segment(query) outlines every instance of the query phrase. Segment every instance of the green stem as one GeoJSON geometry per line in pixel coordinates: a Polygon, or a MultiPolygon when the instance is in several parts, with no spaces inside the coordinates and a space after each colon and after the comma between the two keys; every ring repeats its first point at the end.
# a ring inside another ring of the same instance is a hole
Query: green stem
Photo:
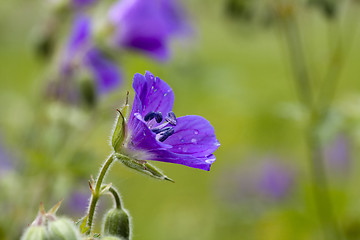
{"type": "Polygon", "coordinates": [[[303,51],[303,46],[299,30],[295,16],[292,14],[283,19],[282,23],[286,41],[289,49],[289,53],[298,92],[298,96],[300,101],[307,109],[311,116],[308,127],[305,133],[306,144],[309,151],[310,170],[312,176],[314,196],[319,219],[323,229],[324,239],[341,239],[340,234],[337,227],[337,223],[335,218],[329,192],[321,145],[321,142],[318,135],[318,130],[322,123],[323,119],[321,115],[319,116],[313,93],[310,79],[303,51]]]}
{"type": "Polygon", "coordinates": [[[115,203],[115,205],[117,209],[121,209],[122,207],[120,196],[118,192],[114,187],[110,187],[109,190],[109,191],[112,195],[115,203]]]}
{"type": "Polygon", "coordinates": [[[312,108],[313,102],[313,95],[311,87],[309,74],[308,72],[304,54],[303,53],[303,45],[301,41],[301,38],[295,17],[292,15],[282,20],[286,41],[288,46],[289,54],[298,92],[298,96],[301,102],[308,108],[312,108]]]}
{"type": "Polygon", "coordinates": [[[331,200],[326,173],[326,170],[324,164],[324,158],[322,150],[321,141],[318,132],[319,125],[321,124],[321,117],[318,123],[316,112],[314,113],[313,118],[310,122],[309,126],[306,130],[306,143],[309,150],[309,163],[313,185],[313,187],[315,202],[319,219],[323,229],[324,239],[341,239],[341,235],[339,230],[337,224],[336,218],[333,211],[333,206],[331,200]]]}
{"type": "Polygon", "coordinates": [[[115,158],[112,153],[107,160],[105,162],[101,168],[98,176],[96,180],[95,189],[92,189],[92,197],[91,199],[89,208],[87,225],[89,228],[88,233],[92,232],[91,231],[94,216],[97,202],[100,196],[100,191],[103,180],[109,168],[113,161],[114,161],[115,158]]]}

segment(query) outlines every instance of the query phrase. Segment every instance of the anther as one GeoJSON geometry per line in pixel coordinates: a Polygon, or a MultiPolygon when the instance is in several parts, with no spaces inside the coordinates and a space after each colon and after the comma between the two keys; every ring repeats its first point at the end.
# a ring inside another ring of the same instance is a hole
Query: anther
{"type": "Polygon", "coordinates": [[[145,121],[147,122],[153,119],[156,115],[157,114],[153,111],[152,111],[148,113],[147,113],[144,118],[145,121]]]}
{"type": "Polygon", "coordinates": [[[163,117],[161,112],[156,112],[155,115],[156,113],[155,118],[156,122],[159,123],[163,120],[163,117]]]}
{"type": "Polygon", "coordinates": [[[174,134],[174,130],[175,129],[171,128],[169,130],[163,133],[162,134],[162,135],[159,139],[160,142],[162,142],[166,140],[167,138],[173,134],[174,134]]]}
{"type": "Polygon", "coordinates": [[[171,129],[171,127],[167,127],[163,128],[155,128],[151,129],[151,131],[157,134],[162,132],[169,131],[167,130],[171,129]]]}
{"type": "Polygon", "coordinates": [[[166,118],[165,119],[166,121],[170,123],[170,124],[175,126],[177,124],[177,120],[175,114],[173,112],[169,112],[166,118]]]}

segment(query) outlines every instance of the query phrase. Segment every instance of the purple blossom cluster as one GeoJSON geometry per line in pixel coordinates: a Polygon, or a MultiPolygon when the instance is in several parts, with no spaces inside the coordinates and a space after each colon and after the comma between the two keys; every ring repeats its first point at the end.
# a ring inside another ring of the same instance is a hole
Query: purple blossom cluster
{"type": "Polygon", "coordinates": [[[180,33],[185,32],[188,27],[183,10],[176,0],[124,0],[115,2],[108,10],[108,14],[101,21],[107,23],[102,25],[104,28],[111,29],[102,37],[101,41],[95,41],[95,25],[99,19],[91,17],[86,9],[95,6],[100,1],[92,0],[72,0],[74,12],[74,17],[71,30],[61,58],[60,79],[70,79],[78,77],[79,72],[85,73],[94,80],[94,88],[97,94],[106,94],[120,86],[122,83],[122,74],[119,65],[113,59],[109,57],[108,51],[118,50],[136,50],[144,53],[157,60],[166,60],[170,57],[169,44],[172,37],[180,33]],[[105,43],[109,46],[98,46],[98,42],[105,43]]]}

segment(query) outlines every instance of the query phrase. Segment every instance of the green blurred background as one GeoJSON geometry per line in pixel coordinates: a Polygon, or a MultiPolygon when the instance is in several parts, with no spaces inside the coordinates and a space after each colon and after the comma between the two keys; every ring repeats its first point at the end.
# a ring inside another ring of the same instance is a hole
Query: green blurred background
{"type": "MultiPolygon", "coordinates": [[[[214,127],[221,145],[215,154],[217,159],[208,172],[173,164],[155,163],[168,176],[175,180],[175,184],[153,180],[129,170],[120,164],[114,164],[105,181],[113,183],[121,193],[124,204],[132,216],[133,240],[162,239],[252,239],[256,240],[307,239],[322,239],[311,188],[312,186],[303,134],[303,111],[298,101],[283,36],[276,24],[263,24],[261,20],[247,21],[228,16],[227,1],[183,1],[193,25],[193,35],[185,41],[179,40],[172,43],[172,59],[165,63],[160,63],[140,54],[123,52],[119,63],[124,73],[125,85],[113,93],[100,99],[95,109],[91,110],[68,107],[44,100],[42,96],[48,73],[47,63],[34,56],[34,47],[37,28],[47,17],[43,1],[12,0],[0,2],[0,124],[2,160],[13,167],[1,166],[0,177],[0,239],[18,239],[24,228],[35,218],[40,202],[48,209],[58,201],[64,199],[59,212],[75,219],[83,215],[86,208],[86,197],[90,196],[88,181],[91,175],[96,176],[100,166],[110,152],[109,138],[117,108],[124,103],[126,90],[130,90],[130,100],[133,96],[131,84],[133,75],[148,70],[169,83],[176,95],[174,110],[177,116],[192,114],[204,116],[214,127]],[[264,164],[274,161],[290,173],[290,182],[284,194],[278,198],[259,193],[256,186],[264,164]],[[73,192],[81,192],[79,201],[84,207],[71,208],[73,192]]],[[[323,129],[324,145],[336,149],[332,144],[340,136],[345,141],[341,157],[346,167],[328,164],[329,185],[335,212],[341,229],[349,239],[360,239],[360,199],[358,158],[360,134],[360,72],[359,67],[360,57],[359,36],[357,32],[357,4],[348,15],[341,15],[355,20],[340,19],[345,44],[348,36],[353,37],[340,78],[331,117],[323,129]]],[[[301,10],[299,26],[303,37],[306,55],[313,79],[320,79],[328,64],[329,42],[339,34],[331,29],[338,24],[334,19],[327,19],[318,9],[309,7],[301,10]]],[[[105,208],[111,206],[111,200],[105,198],[100,203],[96,220],[100,222],[105,208]]]]}

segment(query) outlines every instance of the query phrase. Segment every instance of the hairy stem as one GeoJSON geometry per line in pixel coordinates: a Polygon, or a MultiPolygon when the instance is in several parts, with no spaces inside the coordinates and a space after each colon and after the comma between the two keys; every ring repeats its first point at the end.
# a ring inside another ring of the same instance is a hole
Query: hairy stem
{"type": "Polygon", "coordinates": [[[89,207],[87,226],[89,227],[88,233],[91,233],[91,229],[93,224],[93,220],[95,212],[97,202],[100,196],[100,191],[103,180],[110,166],[114,160],[115,158],[112,153],[112,155],[110,155],[101,168],[98,176],[96,180],[95,189],[92,189],[92,195],[89,207]]]}
{"type": "Polygon", "coordinates": [[[118,209],[121,209],[122,208],[121,199],[119,194],[117,190],[115,189],[117,188],[111,187],[110,186],[109,191],[113,197],[115,203],[115,207],[118,209]]]}

